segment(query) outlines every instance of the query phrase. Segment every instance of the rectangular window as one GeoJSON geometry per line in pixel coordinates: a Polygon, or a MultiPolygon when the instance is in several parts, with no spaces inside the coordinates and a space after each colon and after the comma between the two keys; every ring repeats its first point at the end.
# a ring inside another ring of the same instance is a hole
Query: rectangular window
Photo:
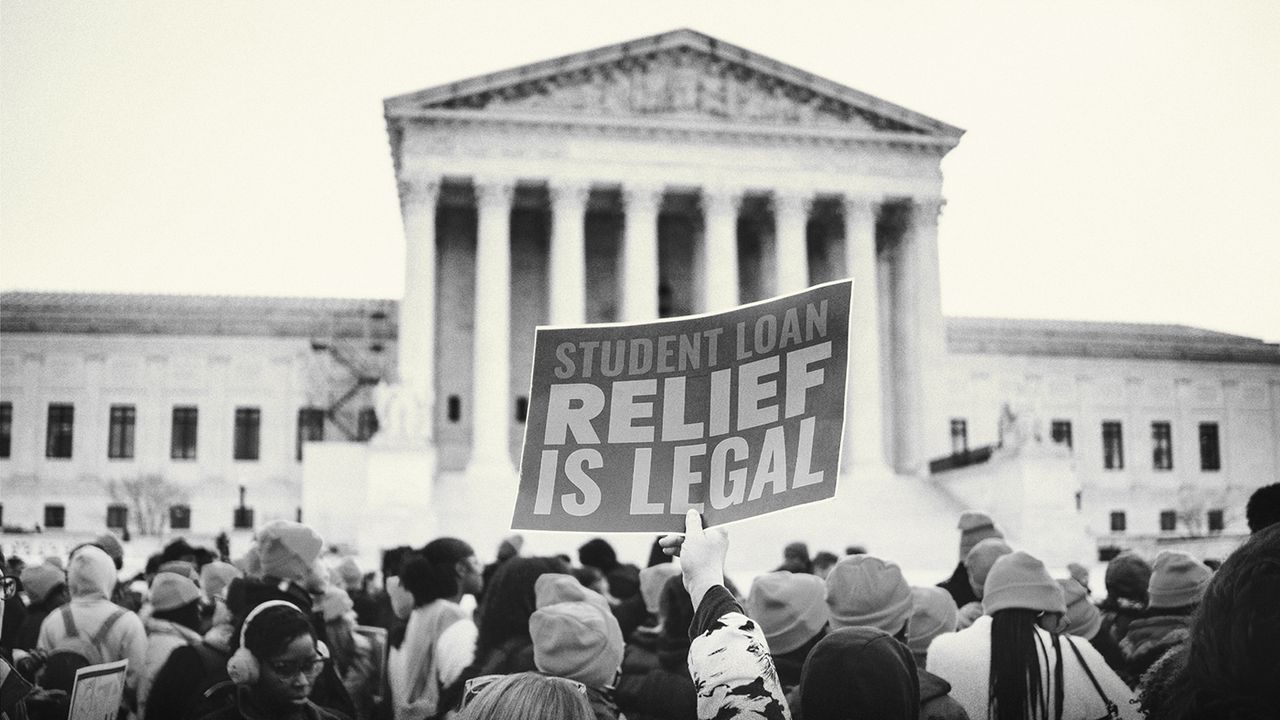
{"type": "Polygon", "coordinates": [[[1064,444],[1069,448],[1073,448],[1072,425],[1070,420],[1053,420],[1051,424],[1051,438],[1054,443],[1064,444]]]}
{"type": "Polygon", "coordinates": [[[60,504],[48,504],[44,506],[44,529],[59,529],[65,527],[65,507],[60,504]]]}
{"type": "Polygon", "coordinates": [[[356,439],[359,441],[367,441],[373,438],[379,428],[378,419],[374,408],[368,407],[361,409],[357,417],[357,435],[356,439]]]}
{"type": "Polygon", "coordinates": [[[233,527],[236,529],[252,529],[254,525],[254,512],[252,508],[243,506],[234,509],[233,514],[233,527]]]}
{"type": "Polygon", "coordinates": [[[1122,433],[1121,423],[1117,421],[1107,421],[1102,423],[1102,432],[1104,463],[1104,468],[1115,470],[1123,469],[1124,465],[1122,433]]]}
{"type": "Polygon", "coordinates": [[[169,507],[169,524],[171,529],[176,530],[189,530],[191,526],[191,510],[189,505],[174,505],[169,507]]]}
{"type": "Polygon", "coordinates": [[[1169,470],[1173,469],[1171,427],[1168,421],[1152,422],[1153,469],[1158,470],[1169,470]]]}
{"type": "Polygon", "coordinates": [[[9,402],[0,402],[0,458],[9,458],[11,449],[12,417],[12,404],[9,402]]]}
{"type": "Polygon", "coordinates": [[[51,403],[48,408],[48,415],[46,445],[46,458],[53,458],[70,459],[72,455],[74,416],[74,407],[70,404],[61,404],[51,403]]]}
{"type": "Polygon", "coordinates": [[[127,525],[128,515],[128,507],[122,504],[112,504],[107,506],[106,527],[110,529],[121,530],[125,529],[127,525]]]}
{"type": "Polygon", "coordinates": [[[1167,510],[1160,512],[1159,518],[1160,530],[1164,532],[1170,532],[1176,530],[1176,512],[1172,510],[1167,510]]]}
{"type": "Polygon", "coordinates": [[[109,440],[108,457],[112,459],[130,459],[134,457],[134,446],[136,411],[134,405],[114,405],[110,407],[109,426],[109,440]]]}
{"type": "Polygon", "coordinates": [[[296,458],[299,463],[302,459],[304,443],[308,441],[322,441],[324,437],[325,411],[319,408],[310,407],[300,409],[298,413],[296,449],[296,458]]]}
{"type": "Polygon", "coordinates": [[[242,407],[235,410],[235,420],[233,458],[237,460],[259,460],[260,431],[260,409],[251,407],[242,407]]]}
{"type": "Polygon", "coordinates": [[[1202,471],[1217,471],[1221,469],[1218,424],[1211,422],[1199,423],[1200,462],[1202,471]]]}
{"type": "Polygon", "coordinates": [[[1127,527],[1127,517],[1125,511],[1112,511],[1110,514],[1110,530],[1114,533],[1122,533],[1126,531],[1127,527]]]}
{"type": "Polygon", "coordinates": [[[1209,532],[1221,532],[1225,529],[1224,512],[1222,509],[1214,509],[1207,512],[1207,522],[1209,532]]]}
{"type": "Polygon", "coordinates": [[[186,460],[195,460],[197,455],[198,408],[185,406],[175,406],[172,413],[171,454],[171,459],[186,460]]]}
{"type": "Polygon", "coordinates": [[[950,421],[950,427],[951,449],[952,455],[961,455],[968,452],[967,429],[967,421],[962,418],[952,418],[950,421]]]}

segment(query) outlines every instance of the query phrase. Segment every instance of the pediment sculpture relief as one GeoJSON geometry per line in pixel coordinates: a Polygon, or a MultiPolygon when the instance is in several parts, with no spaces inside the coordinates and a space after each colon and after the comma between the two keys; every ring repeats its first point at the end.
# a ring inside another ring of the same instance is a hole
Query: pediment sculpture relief
{"type": "Polygon", "coordinates": [[[700,51],[683,49],[618,60],[452,99],[431,106],[446,109],[482,109],[495,111],[564,113],[624,117],[660,116],[666,118],[710,119],[769,124],[791,124],[905,132],[918,130],[806,87],[700,51]]]}

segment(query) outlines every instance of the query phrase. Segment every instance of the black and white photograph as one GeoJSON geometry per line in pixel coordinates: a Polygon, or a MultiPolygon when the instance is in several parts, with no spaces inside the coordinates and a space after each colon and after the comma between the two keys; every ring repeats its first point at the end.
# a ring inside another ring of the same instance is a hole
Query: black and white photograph
{"type": "Polygon", "coordinates": [[[631,3],[554,0],[252,2],[0,0],[0,720],[67,719],[79,678],[127,660],[121,720],[312,720],[841,718],[1263,720],[1280,708],[1280,247],[1272,216],[1280,204],[1280,5],[1259,0],[1030,3],[1009,0],[631,3]]]}

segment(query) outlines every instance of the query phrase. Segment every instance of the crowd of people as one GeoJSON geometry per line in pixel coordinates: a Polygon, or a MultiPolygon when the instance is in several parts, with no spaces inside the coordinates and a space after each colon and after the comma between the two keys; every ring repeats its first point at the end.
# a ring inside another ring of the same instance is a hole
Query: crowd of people
{"type": "Polygon", "coordinates": [[[65,718],[77,669],[127,658],[126,688],[117,717],[144,720],[384,720],[562,718],[573,720],[709,720],[714,718],[1088,720],[1111,717],[1180,720],[1277,718],[1280,708],[1280,484],[1256,492],[1246,511],[1253,534],[1215,569],[1185,552],[1163,551],[1151,559],[1127,551],[1110,560],[1097,596],[1086,568],[1072,564],[1056,579],[1042,561],[1005,538],[991,516],[973,510],[959,517],[959,557],[953,574],[934,586],[912,587],[896,562],[851,545],[842,556],[790,543],[777,570],[754,577],[744,595],[723,573],[729,534],[689,512],[684,533],[656,539],[644,568],[621,561],[607,541],[594,539],[580,546],[576,558],[526,556],[519,536],[508,537],[488,566],[463,539],[446,537],[386,552],[380,577],[328,548],[314,529],[282,520],[261,527],[248,554],[234,560],[178,540],[165,547],[138,577],[119,581],[124,549],[110,533],[39,564],[6,563],[0,659],[34,687],[18,702],[0,703],[0,714],[13,719],[65,718]]]}

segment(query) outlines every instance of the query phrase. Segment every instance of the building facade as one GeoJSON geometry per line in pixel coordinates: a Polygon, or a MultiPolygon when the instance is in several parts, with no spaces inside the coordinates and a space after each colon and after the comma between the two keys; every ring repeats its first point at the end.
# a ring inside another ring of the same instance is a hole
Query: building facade
{"type": "MultiPolygon", "coordinates": [[[[407,241],[405,289],[402,301],[5,295],[0,301],[0,387],[4,425],[0,478],[5,525],[46,526],[61,511],[65,528],[95,529],[122,520],[118,486],[126,478],[163,477],[183,490],[170,519],[211,533],[255,509],[258,521],[302,514],[352,542],[375,545],[453,532],[484,546],[505,531],[519,454],[535,326],[645,320],[717,310],[841,277],[854,278],[845,466],[840,505],[804,510],[775,522],[778,532],[833,534],[906,553],[950,554],[955,513],[1030,493],[1053,497],[1008,507],[1010,513],[1044,512],[1108,547],[1179,535],[1240,532],[1244,497],[1280,472],[1280,347],[1256,340],[1184,327],[949,318],[941,316],[937,221],[943,206],[940,161],[961,139],[957,128],[696,32],[680,30],[391,98],[383,104],[407,241]],[[993,485],[1032,476],[1040,465],[1008,471],[1030,445],[1050,470],[1014,491],[993,485]],[[374,407],[382,429],[368,446],[331,441],[368,439],[374,407]],[[938,526],[917,546],[902,527],[938,526]]],[[[776,535],[757,533],[776,553],[776,535]]]]}

